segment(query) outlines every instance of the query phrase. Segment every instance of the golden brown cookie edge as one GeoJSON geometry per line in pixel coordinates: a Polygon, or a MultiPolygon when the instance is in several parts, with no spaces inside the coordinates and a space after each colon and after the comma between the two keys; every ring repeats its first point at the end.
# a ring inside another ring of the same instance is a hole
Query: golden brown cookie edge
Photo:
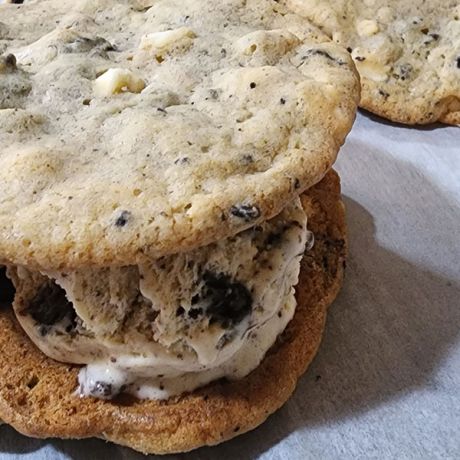
{"type": "Polygon", "coordinates": [[[448,98],[441,100],[435,105],[436,109],[431,112],[414,104],[409,110],[406,104],[400,104],[395,100],[393,104],[388,102],[383,103],[372,96],[373,92],[373,88],[367,84],[365,79],[361,78],[362,85],[361,96],[359,107],[392,122],[410,125],[425,125],[438,122],[446,124],[456,125],[460,124],[460,111],[455,110],[452,100],[448,98]]]}

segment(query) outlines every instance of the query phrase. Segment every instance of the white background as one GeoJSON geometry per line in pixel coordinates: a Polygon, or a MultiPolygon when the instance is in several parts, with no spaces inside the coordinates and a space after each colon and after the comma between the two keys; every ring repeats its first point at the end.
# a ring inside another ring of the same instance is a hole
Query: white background
{"type": "MultiPolygon", "coordinates": [[[[344,288],[330,310],[326,332],[319,354],[301,381],[293,398],[260,428],[216,448],[205,448],[188,455],[187,459],[355,459],[360,458],[397,459],[460,459],[460,129],[441,126],[414,129],[392,125],[361,113],[340,155],[337,168],[341,175],[349,225],[350,253],[344,288]]],[[[145,459],[143,455],[97,440],[75,441],[51,441],[29,440],[5,426],[0,428],[0,458],[69,459],[145,459]]],[[[162,457],[174,460],[183,456],[162,457]]]]}

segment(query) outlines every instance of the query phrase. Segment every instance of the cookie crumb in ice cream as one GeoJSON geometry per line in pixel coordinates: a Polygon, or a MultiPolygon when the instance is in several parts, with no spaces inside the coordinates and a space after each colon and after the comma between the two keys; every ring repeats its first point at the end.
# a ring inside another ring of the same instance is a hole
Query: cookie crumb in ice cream
{"type": "Polygon", "coordinates": [[[206,310],[206,313],[210,318],[211,323],[219,323],[225,328],[233,326],[242,321],[242,319],[250,313],[252,304],[252,297],[248,289],[241,283],[236,281],[232,281],[231,278],[222,273],[216,274],[207,271],[204,275],[205,284],[201,296],[204,301],[209,305],[206,310]]]}
{"type": "Polygon", "coordinates": [[[17,64],[16,57],[12,54],[8,54],[5,56],[0,57],[0,73],[5,72],[10,72],[15,70],[16,68],[16,62],[17,64]]]}
{"type": "Polygon", "coordinates": [[[242,204],[236,205],[231,207],[230,212],[233,216],[240,218],[247,222],[256,219],[260,216],[260,211],[258,207],[254,205],[248,204],[242,204]]]}
{"type": "Polygon", "coordinates": [[[27,308],[21,313],[25,314],[29,314],[38,325],[51,326],[61,321],[67,316],[75,317],[75,313],[71,304],[68,300],[65,292],[62,288],[52,281],[50,281],[41,287],[36,295],[31,301],[27,308]]]}

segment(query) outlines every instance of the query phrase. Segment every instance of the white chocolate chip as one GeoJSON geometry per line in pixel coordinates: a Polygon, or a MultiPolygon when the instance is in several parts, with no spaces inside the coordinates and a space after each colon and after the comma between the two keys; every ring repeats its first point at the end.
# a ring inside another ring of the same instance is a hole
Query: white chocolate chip
{"type": "Polygon", "coordinates": [[[361,76],[368,79],[375,81],[385,81],[388,77],[389,67],[378,60],[374,54],[370,54],[361,48],[357,47],[352,51],[352,57],[361,76]]]}
{"type": "Polygon", "coordinates": [[[128,69],[116,68],[111,68],[95,80],[94,85],[94,90],[97,95],[103,97],[109,96],[123,92],[140,93],[145,87],[145,82],[128,69]]]}
{"type": "Polygon", "coordinates": [[[376,21],[374,20],[361,20],[357,25],[357,30],[358,34],[362,37],[368,37],[374,35],[379,32],[379,27],[376,21]]]}
{"type": "Polygon", "coordinates": [[[168,50],[180,41],[184,41],[184,46],[190,46],[192,40],[197,36],[189,27],[181,27],[177,29],[159,32],[155,32],[145,35],[141,38],[140,47],[143,50],[168,50]]]}
{"type": "Polygon", "coordinates": [[[355,62],[358,70],[361,76],[370,80],[381,82],[388,80],[388,73],[391,67],[382,65],[377,62],[365,61],[363,62],[355,62]]]}

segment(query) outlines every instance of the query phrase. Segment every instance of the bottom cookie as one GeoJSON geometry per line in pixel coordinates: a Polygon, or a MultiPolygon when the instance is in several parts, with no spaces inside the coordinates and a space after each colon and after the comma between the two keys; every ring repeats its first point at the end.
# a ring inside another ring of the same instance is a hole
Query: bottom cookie
{"type": "Polygon", "coordinates": [[[161,454],[187,451],[206,445],[214,445],[257,427],[271,414],[284,404],[294,390],[298,379],[312,360],[319,346],[325,323],[327,308],[334,299],[342,283],[346,253],[346,235],[344,210],[340,195],[340,187],[338,175],[331,170],[321,182],[302,195],[302,203],[308,215],[308,226],[315,236],[315,245],[303,258],[296,296],[298,304],[294,318],[269,352],[259,367],[241,381],[218,381],[191,393],[163,401],[141,400],[123,396],[111,401],[81,398],[75,392],[79,367],[59,363],[46,357],[31,343],[18,324],[10,307],[0,309],[0,344],[2,351],[0,358],[0,418],[23,434],[34,437],[82,438],[98,437],[147,453],[161,454]]]}
{"type": "MultiPolygon", "coordinates": [[[[460,125],[460,110],[455,110],[457,111],[453,111],[449,112],[442,117],[440,121],[444,123],[455,125],[460,125]]],[[[460,100],[457,100],[457,106],[460,105],[460,100]]]]}

